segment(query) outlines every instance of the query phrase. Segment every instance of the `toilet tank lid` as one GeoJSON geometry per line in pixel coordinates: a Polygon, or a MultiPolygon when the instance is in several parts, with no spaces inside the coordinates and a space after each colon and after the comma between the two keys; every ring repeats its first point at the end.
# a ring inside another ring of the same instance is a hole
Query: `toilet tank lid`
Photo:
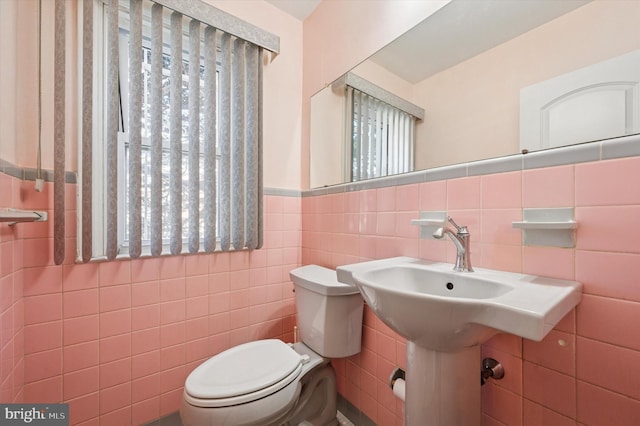
{"type": "Polygon", "coordinates": [[[293,283],[316,293],[329,296],[346,295],[359,294],[358,288],[352,285],[342,283],[337,280],[337,274],[335,270],[330,269],[316,265],[306,265],[290,271],[290,277],[293,283]]]}

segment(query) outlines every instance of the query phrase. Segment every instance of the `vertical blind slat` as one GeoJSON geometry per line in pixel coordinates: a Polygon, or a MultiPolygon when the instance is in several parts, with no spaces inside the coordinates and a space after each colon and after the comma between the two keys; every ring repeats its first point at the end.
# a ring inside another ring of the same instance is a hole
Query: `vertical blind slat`
{"type": "Polygon", "coordinates": [[[358,128],[357,137],[357,143],[355,144],[355,148],[356,152],[354,153],[356,159],[355,164],[356,166],[354,170],[354,177],[357,181],[361,180],[361,163],[360,158],[362,154],[361,148],[362,142],[363,123],[362,116],[363,111],[362,104],[362,93],[358,91],[354,91],[354,100],[357,101],[358,120],[357,123],[358,128]]]}
{"type": "Polygon", "coordinates": [[[375,98],[371,98],[369,103],[370,107],[369,115],[370,121],[369,127],[370,131],[369,136],[369,144],[368,167],[368,174],[369,178],[375,177],[374,170],[375,166],[374,162],[375,154],[376,135],[375,131],[376,127],[376,111],[378,103],[375,98]]]}
{"type": "Polygon", "coordinates": [[[369,144],[370,115],[370,97],[364,93],[362,98],[363,108],[363,115],[362,113],[363,127],[362,152],[361,159],[361,176],[364,180],[368,178],[368,162],[370,149],[369,144]]]}
{"type": "Polygon", "coordinates": [[[382,111],[382,128],[381,155],[381,175],[386,176],[388,172],[388,109],[385,104],[385,106],[382,111]]]}
{"type": "Polygon", "coordinates": [[[230,244],[230,209],[231,205],[230,176],[231,105],[231,79],[230,75],[231,71],[231,37],[226,33],[221,36],[221,68],[219,72],[220,106],[219,146],[220,150],[220,172],[219,177],[220,181],[219,216],[219,233],[221,249],[225,251],[229,250],[230,244]]]}
{"type": "Polygon", "coordinates": [[[55,0],[55,34],[54,97],[55,106],[54,115],[54,258],[55,264],[59,265],[63,263],[65,255],[65,2],[61,0],[55,0]]]}
{"type": "Polygon", "coordinates": [[[117,191],[118,179],[117,174],[118,160],[117,149],[120,107],[119,102],[119,88],[118,69],[119,65],[118,14],[118,0],[110,0],[108,7],[107,30],[107,86],[113,90],[107,90],[107,116],[106,143],[107,147],[106,158],[107,165],[106,176],[107,183],[106,210],[107,223],[106,236],[106,256],[108,260],[113,260],[117,255],[118,250],[117,231],[118,196],[117,191]]]}
{"type": "Polygon", "coordinates": [[[404,164],[402,172],[406,172],[410,171],[410,163],[409,163],[411,148],[410,125],[410,114],[404,114],[404,131],[405,139],[404,160],[404,164]]]}
{"type": "Polygon", "coordinates": [[[245,151],[245,86],[246,82],[245,53],[245,41],[235,38],[233,51],[232,70],[233,79],[232,86],[232,151],[232,192],[231,196],[232,204],[232,244],[235,249],[242,249],[244,245],[245,230],[244,225],[245,203],[245,163],[244,159],[245,151]]]}
{"type": "Polygon", "coordinates": [[[246,240],[246,245],[248,249],[253,249],[258,245],[257,202],[258,195],[257,191],[258,183],[258,155],[257,151],[258,143],[258,110],[257,106],[258,86],[258,47],[251,45],[247,45],[246,54],[247,78],[247,92],[246,108],[247,112],[246,127],[246,159],[247,163],[246,182],[246,212],[245,216],[246,240]]]}
{"type": "Polygon", "coordinates": [[[365,145],[366,144],[367,130],[368,125],[367,120],[367,113],[366,109],[367,101],[367,95],[363,93],[360,93],[360,125],[362,130],[360,144],[360,158],[359,175],[359,179],[361,180],[366,178],[366,165],[365,160],[367,153],[365,145]]]}
{"type": "MultiPolygon", "coordinates": [[[[344,105],[346,113],[345,118],[344,141],[354,141],[354,126],[353,119],[354,115],[353,94],[353,88],[347,85],[346,90],[346,95],[344,101],[344,105]]],[[[349,162],[344,161],[343,173],[345,180],[349,179],[353,179],[352,171],[353,167],[353,160],[349,162]]],[[[349,158],[351,159],[355,158],[353,154],[354,150],[353,143],[345,143],[344,148],[345,158],[349,158]]]]}
{"type": "Polygon", "coordinates": [[[380,164],[382,156],[382,113],[384,106],[384,104],[380,102],[377,102],[376,114],[375,139],[376,148],[375,151],[375,176],[378,177],[382,176],[381,173],[381,164],[380,164]]]}
{"type": "Polygon", "coordinates": [[[216,122],[217,118],[216,103],[216,30],[211,27],[206,27],[204,41],[204,94],[203,104],[204,108],[204,117],[209,118],[204,120],[204,136],[203,140],[204,146],[204,217],[204,249],[208,254],[216,249],[216,224],[217,218],[215,201],[217,192],[216,163],[216,122]]]}
{"type": "Polygon", "coordinates": [[[366,129],[365,124],[365,109],[366,95],[360,91],[359,96],[359,125],[360,129],[358,152],[359,150],[358,165],[358,180],[362,180],[364,177],[364,161],[363,157],[365,156],[364,143],[366,129]]]}
{"type": "Polygon", "coordinates": [[[414,135],[415,129],[415,117],[411,116],[410,119],[409,129],[410,131],[410,145],[409,166],[409,170],[407,171],[413,171],[414,169],[414,163],[415,141],[415,133],[414,135]]]}
{"type": "Polygon", "coordinates": [[[129,257],[138,258],[141,253],[141,181],[142,105],[142,94],[143,90],[141,68],[142,70],[142,0],[130,0],[130,23],[129,46],[129,148],[129,183],[128,187],[129,203],[129,257]]]}
{"type": "Polygon", "coordinates": [[[402,169],[404,161],[404,138],[403,140],[404,134],[404,115],[399,110],[397,113],[397,129],[398,133],[397,154],[397,164],[396,173],[399,173],[402,169]]]}
{"type": "Polygon", "coordinates": [[[93,0],[83,0],[83,19],[82,23],[83,33],[83,49],[82,56],[91,60],[83,61],[82,68],[82,172],[81,189],[82,193],[81,208],[82,214],[81,257],[83,262],[87,262],[91,259],[92,249],[92,186],[93,182],[92,173],[92,158],[93,152],[92,148],[93,142],[92,138],[93,126],[93,54],[93,0]]]}
{"type": "Polygon", "coordinates": [[[398,174],[399,156],[399,130],[398,132],[399,126],[399,115],[397,110],[394,110],[393,115],[393,161],[392,174],[398,174]]]}
{"type": "Polygon", "coordinates": [[[188,240],[190,253],[197,253],[199,249],[200,233],[199,235],[200,189],[199,181],[200,179],[199,167],[200,159],[200,128],[200,23],[195,20],[191,20],[189,27],[189,75],[188,96],[189,118],[189,210],[189,225],[188,240]]]}
{"type": "Polygon", "coordinates": [[[170,252],[174,255],[180,254],[182,249],[182,15],[174,11],[171,15],[171,54],[170,77],[170,180],[169,186],[171,231],[170,240],[170,252]]]}
{"type": "Polygon", "coordinates": [[[388,153],[388,168],[387,170],[388,174],[395,174],[394,168],[395,156],[395,122],[394,117],[395,115],[393,110],[389,108],[389,115],[388,117],[389,121],[388,125],[389,125],[388,153]]]}
{"type": "Polygon", "coordinates": [[[405,144],[404,135],[404,114],[400,111],[398,111],[398,149],[397,147],[398,153],[397,168],[396,173],[400,173],[404,165],[404,142],[405,144]]]}
{"type": "Polygon", "coordinates": [[[263,246],[263,201],[263,129],[263,68],[262,59],[264,49],[260,46],[258,49],[258,100],[257,98],[258,106],[258,124],[257,157],[258,167],[257,198],[258,202],[257,207],[258,210],[256,214],[257,218],[258,240],[255,248],[258,249],[263,246]]]}
{"type": "Polygon", "coordinates": [[[409,171],[408,165],[410,148],[409,143],[410,140],[409,135],[409,115],[404,113],[404,129],[403,133],[404,137],[404,155],[403,168],[401,172],[409,171]]]}
{"type": "Polygon", "coordinates": [[[351,102],[350,102],[352,113],[349,117],[350,127],[352,131],[350,135],[350,140],[354,141],[350,144],[352,150],[350,175],[352,181],[358,181],[357,170],[358,158],[359,148],[358,150],[360,125],[359,114],[358,92],[352,89],[351,92],[351,102]]]}
{"type": "Polygon", "coordinates": [[[401,128],[402,128],[401,123],[402,116],[398,111],[394,111],[395,127],[396,142],[395,149],[395,155],[394,174],[397,174],[399,171],[401,166],[402,148],[402,142],[401,135],[402,137],[401,128]]]}
{"type": "Polygon", "coordinates": [[[153,3],[151,14],[151,60],[150,83],[150,136],[150,177],[151,181],[150,202],[150,251],[152,256],[159,256],[162,252],[163,241],[162,236],[162,111],[162,72],[163,54],[162,50],[163,38],[163,6],[153,3]]]}

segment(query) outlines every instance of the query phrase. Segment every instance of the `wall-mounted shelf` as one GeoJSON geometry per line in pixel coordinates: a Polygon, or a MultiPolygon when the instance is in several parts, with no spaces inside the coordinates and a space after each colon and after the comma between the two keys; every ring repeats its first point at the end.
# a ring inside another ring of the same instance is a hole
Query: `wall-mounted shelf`
{"type": "Polygon", "coordinates": [[[526,230],[559,229],[577,229],[577,222],[573,221],[561,222],[542,222],[522,221],[517,222],[513,222],[512,227],[526,230]]]}
{"type": "Polygon", "coordinates": [[[523,209],[523,221],[516,221],[512,223],[513,228],[523,229],[523,243],[526,245],[534,245],[560,247],[575,247],[575,231],[578,225],[574,218],[574,208],[541,208],[537,209],[523,209]]]}
{"type": "Polygon", "coordinates": [[[16,223],[33,222],[40,222],[47,221],[48,217],[47,212],[43,211],[35,211],[23,210],[7,208],[0,208],[0,222],[8,223],[8,225],[12,225],[16,223]]]}
{"type": "Polygon", "coordinates": [[[440,227],[445,225],[445,221],[444,220],[434,219],[412,219],[411,222],[412,225],[423,226],[440,226],[440,227]]]}
{"type": "Polygon", "coordinates": [[[420,234],[421,238],[433,238],[433,234],[437,229],[442,227],[446,225],[447,219],[447,215],[446,211],[421,211],[419,219],[412,219],[410,224],[420,226],[420,234]]]}

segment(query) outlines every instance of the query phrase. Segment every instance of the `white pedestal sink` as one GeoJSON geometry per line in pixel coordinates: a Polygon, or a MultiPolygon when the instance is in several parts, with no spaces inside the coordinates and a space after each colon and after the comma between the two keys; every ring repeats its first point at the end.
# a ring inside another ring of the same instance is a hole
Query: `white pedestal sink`
{"type": "Polygon", "coordinates": [[[406,398],[405,403],[405,426],[480,426],[480,345],[500,331],[539,341],[581,300],[582,288],[581,283],[534,276],[476,268],[475,272],[453,272],[451,264],[431,262],[407,257],[399,257],[337,267],[338,281],[358,286],[365,301],[381,320],[407,340],[406,398]]]}

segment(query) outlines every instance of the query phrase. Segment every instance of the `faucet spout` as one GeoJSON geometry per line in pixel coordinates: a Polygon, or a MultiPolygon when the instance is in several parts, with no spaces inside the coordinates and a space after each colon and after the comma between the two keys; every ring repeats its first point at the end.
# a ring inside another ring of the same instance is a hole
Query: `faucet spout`
{"type": "Polygon", "coordinates": [[[454,233],[449,230],[447,230],[446,232],[445,230],[445,235],[449,236],[449,237],[456,247],[457,251],[459,255],[463,255],[466,251],[465,247],[464,242],[462,238],[458,237],[456,233],[454,233]]]}
{"type": "Polygon", "coordinates": [[[454,268],[455,271],[466,272],[474,272],[471,263],[469,246],[470,244],[470,233],[468,230],[467,226],[458,226],[451,217],[448,217],[448,222],[444,226],[439,228],[432,234],[434,238],[441,239],[447,234],[456,247],[457,252],[456,261],[454,268]]]}

